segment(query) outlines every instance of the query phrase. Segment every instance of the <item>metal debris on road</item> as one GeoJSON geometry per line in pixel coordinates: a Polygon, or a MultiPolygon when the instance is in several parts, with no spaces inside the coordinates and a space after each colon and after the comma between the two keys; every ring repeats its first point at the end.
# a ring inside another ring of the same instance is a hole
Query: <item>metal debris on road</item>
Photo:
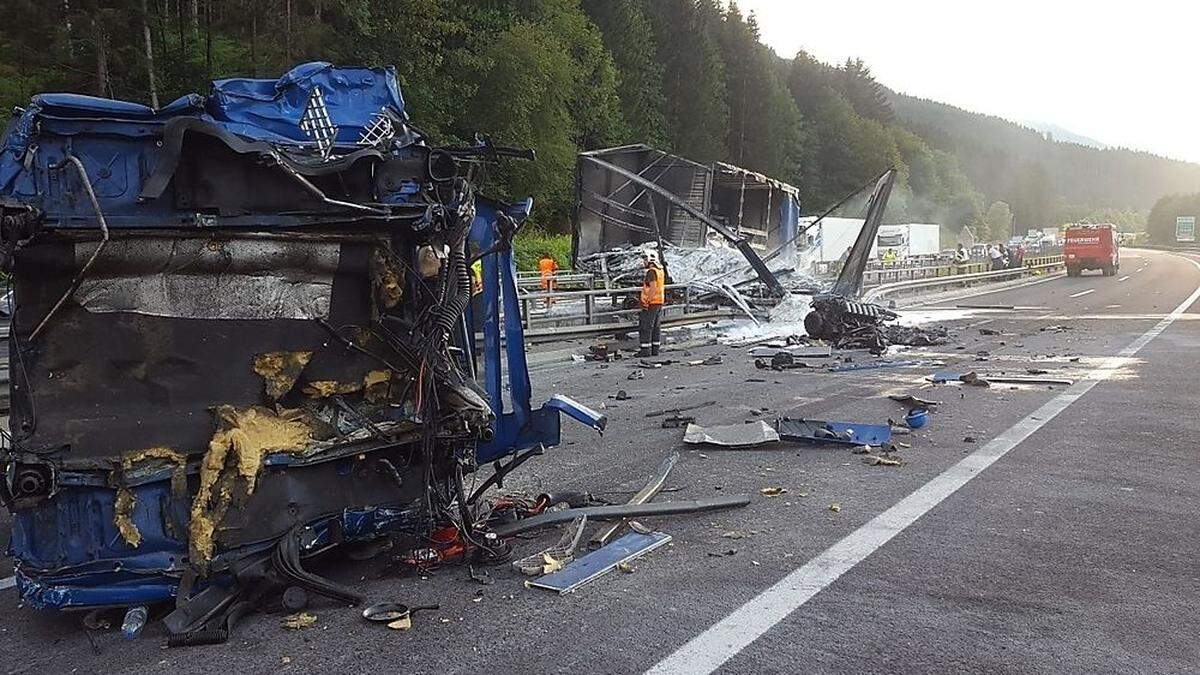
{"type": "Polygon", "coordinates": [[[550,590],[563,594],[570,592],[620,566],[670,542],[672,538],[669,534],[661,532],[653,532],[646,534],[630,532],[609,544],[581,557],[557,572],[526,582],[528,586],[550,590]]]}
{"type": "Polygon", "coordinates": [[[923,407],[927,408],[938,405],[938,401],[923,399],[910,394],[904,394],[900,395],[888,395],[889,399],[910,407],[923,407]]]}
{"type": "Polygon", "coordinates": [[[732,496],[699,500],[653,503],[638,505],[618,505],[572,508],[543,513],[512,522],[496,525],[491,531],[499,537],[509,537],[549,525],[567,521],[579,516],[584,516],[596,520],[606,520],[691,514],[743,507],[751,502],[749,496],[732,496]]]}
{"type": "Polygon", "coordinates": [[[546,573],[547,558],[562,563],[568,562],[573,559],[574,553],[583,536],[588,520],[586,516],[582,516],[575,519],[565,528],[561,537],[555,545],[542,550],[536,553],[514,561],[511,564],[514,569],[528,576],[534,576],[546,573]]]}
{"type": "Polygon", "coordinates": [[[914,326],[887,324],[900,317],[897,313],[875,304],[857,301],[840,296],[819,296],[812,301],[812,310],[804,319],[805,328],[810,336],[830,342],[837,349],[865,349],[881,354],[889,345],[926,346],[945,344],[952,338],[949,332],[943,327],[929,328],[914,326]]]}
{"type": "Polygon", "coordinates": [[[661,424],[661,428],[682,428],[695,423],[696,419],[694,416],[685,416],[674,415],[664,418],[661,424]]]}
{"type": "Polygon", "coordinates": [[[826,368],[830,372],[847,372],[878,369],[911,367],[928,365],[928,362],[919,360],[887,360],[881,361],[862,363],[842,363],[833,365],[826,368]]]}
{"type": "Polygon", "coordinates": [[[759,358],[769,358],[779,354],[786,354],[794,358],[826,358],[832,356],[832,347],[822,344],[797,344],[780,346],[769,345],[755,347],[749,350],[749,356],[759,358]]]}
{"type": "Polygon", "coordinates": [[[824,443],[834,443],[859,446],[881,446],[889,441],[892,433],[890,425],[850,423],[782,417],[776,421],[776,429],[782,440],[792,442],[806,441],[824,443]]]}
{"type": "Polygon", "coordinates": [[[669,414],[676,414],[695,410],[711,406],[716,405],[716,401],[708,401],[693,405],[652,411],[645,414],[647,418],[657,417],[669,414]]]}
{"type": "Polygon", "coordinates": [[[725,447],[750,447],[780,441],[780,436],[777,431],[764,421],[758,420],[750,423],[705,427],[693,423],[687,426],[683,439],[685,443],[715,445],[725,447]]]}
{"type": "Polygon", "coordinates": [[[1073,384],[1074,380],[1063,378],[1050,378],[1031,376],[1019,376],[987,375],[988,380],[995,383],[1014,384],[1058,385],[1063,386],[1069,386],[1073,384]]]}
{"type": "MultiPolygon", "coordinates": [[[[656,473],[652,475],[646,485],[629,499],[628,505],[643,504],[653,499],[663,487],[669,474],[673,469],[679,458],[679,452],[674,452],[663,461],[656,473]]],[[[624,521],[618,521],[607,525],[593,535],[589,542],[590,548],[598,548],[604,546],[608,541],[623,525],[624,521]]]]}

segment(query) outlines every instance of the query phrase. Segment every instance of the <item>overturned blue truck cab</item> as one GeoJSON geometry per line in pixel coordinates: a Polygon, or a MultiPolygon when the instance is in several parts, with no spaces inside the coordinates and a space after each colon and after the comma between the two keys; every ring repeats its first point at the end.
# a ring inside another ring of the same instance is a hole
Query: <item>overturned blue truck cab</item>
{"type": "Polygon", "coordinates": [[[165,621],[175,635],[220,633],[266,593],[292,587],[353,602],[356,593],[304,570],[301,560],[341,544],[400,534],[425,543],[434,529],[449,527],[482,551],[502,543],[477,531],[462,477],[493,461],[499,475],[558,440],[560,412],[602,430],[604,417],[560,395],[534,409],[526,365],[510,242],[532,204],[502,204],[479,194],[478,166],[530,154],[481,142],[465,147],[433,147],[411,126],[392,70],[308,63],[275,80],[216,80],[208,96],[188,95],[161,109],[71,94],[40,94],[13,119],[0,151],[0,260],[14,290],[15,308],[10,328],[11,414],[1,456],[0,496],[13,515],[11,553],[22,598],[36,608],[77,609],[175,603],[165,621]]]}

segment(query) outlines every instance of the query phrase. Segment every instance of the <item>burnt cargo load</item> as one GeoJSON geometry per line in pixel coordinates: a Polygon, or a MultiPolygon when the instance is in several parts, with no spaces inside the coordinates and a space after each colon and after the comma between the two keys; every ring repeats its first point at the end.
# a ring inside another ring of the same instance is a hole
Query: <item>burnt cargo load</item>
{"type": "Polygon", "coordinates": [[[219,79],[208,96],[189,95],[157,111],[137,104],[69,94],[39,95],[12,121],[0,152],[0,252],[16,298],[9,340],[12,406],[0,495],[13,514],[11,553],[23,599],[35,607],[64,608],[141,605],[193,594],[221,579],[277,579],[337,595],[299,568],[298,559],[330,546],[396,532],[424,538],[437,525],[469,532],[461,480],[483,462],[558,443],[560,411],[600,428],[604,418],[561,396],[532,408],[509,242],[532,204],[504,204],[478,195],[473,168],[504,155],[529,155],[484,144],[463,148],[431,148],[410,125],[392,69],[345,68],[310,62],[275,80],[219,79]],[[481,278],[473,281],[470,262],[482,258],[481,278]]]}

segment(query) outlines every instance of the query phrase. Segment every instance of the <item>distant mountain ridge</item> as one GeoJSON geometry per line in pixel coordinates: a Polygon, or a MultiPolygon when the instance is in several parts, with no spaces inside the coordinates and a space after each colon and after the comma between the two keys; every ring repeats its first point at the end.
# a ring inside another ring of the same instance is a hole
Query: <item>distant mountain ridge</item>
{"type": "Polygon", "coordinates": [[[1061,126],[1051,123],[1031,121],[1026,120],[1018,123],[1023,126],[1034,129],[1044,135],[1048,134],[1050,139],[1055,141],[1072,143],[1106,150],[1110,145],[1090,137],[1079,134],[1061,126]]]}
{"type": "Polygon", "coordinates": [[[1200,192],[1200,164],[1166,158],[1146,152],[1104,146],[1070,140],[1056,133],[1050,141],[1042,131],[990,115],[971,112],[950,105],[889,91],[887,95],[898,123],[922,137],[931,146],[955,154],[972,183],[990,200],[1002,200],[1011,204],[1018,223],[1052,222],[1075,206],[1147,210],[1164,194],[1200,192]]]}

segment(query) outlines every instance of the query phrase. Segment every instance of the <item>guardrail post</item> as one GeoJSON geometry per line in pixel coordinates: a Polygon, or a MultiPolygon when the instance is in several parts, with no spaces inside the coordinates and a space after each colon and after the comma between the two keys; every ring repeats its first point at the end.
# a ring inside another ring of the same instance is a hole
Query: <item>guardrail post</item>
{"type": "Polygon", "coordinates": [[[585,325],[592,325],[594,321],[595,305],[595,296],[589,293],[589,294],[585,296],[585,325]]]}

